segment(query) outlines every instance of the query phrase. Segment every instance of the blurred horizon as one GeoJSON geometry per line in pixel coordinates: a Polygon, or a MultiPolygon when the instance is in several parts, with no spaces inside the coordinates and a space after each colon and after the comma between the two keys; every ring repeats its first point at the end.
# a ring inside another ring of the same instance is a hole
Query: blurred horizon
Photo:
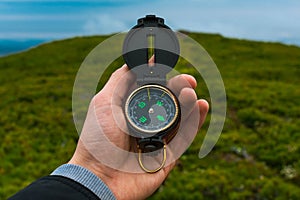
{"type": "Polygon", "coordinates": [[[48,0],[41,1],[36,0],[1,0],[0,5],[0,56],[24,50],[41,43],[80,36],[99,35],[128,31],[131,27],[135,25],[137,19],[148,14],[153,14],[165,18],[166,24],[175,30],[185,30],[193,32],[220,34],[225,37],[258,41],[275,42],[300,46],[300,26],[295,26],[300,19],[300,1],[294,0],[272,0],[261,1],[257,0],[249,1],[221,0],[189,0],[185,1],[175,0],[171,1],[163,0],[154,0],[150,3],[145,1],[131,0],[48,0]]]}
{"type": "MultiPolygon", "coordinates": [[[[102,35],[100,34],[98,35],[87,35],[77,36],[75,35],[70,37],[53,39],[1,39],[0,37],[0,58],[5,56],[12,55],[16,53],[20,53],[26,51],[30,49],[46,43],[51,42],[79,37],[98,36],[102,35]]],[[[300,48],[300,40],[299,42],[294,44],[290,43],[286,43],[282,41],[271,41],[257,40],[253,40],[245,38],[239,38],[227,37],[223,35],[221,36],[224,37],[232,39],[238,39],[251,41],[258,42],[282,43],[281,44],[296,46],[300,48]]],[[[220,34],[218,33],[210,33],[200,32],[188,31],[188,32],[196,33],[215,34],[220,34]]],[[[186,31],[188,30],[179,30],[182,31],[186,31]]],[[[104,35],[109,35],[107,34],[101,34],[104,35]]],[[[111,33],[114,34],[118,34],[116,33],[111,33]]]]}

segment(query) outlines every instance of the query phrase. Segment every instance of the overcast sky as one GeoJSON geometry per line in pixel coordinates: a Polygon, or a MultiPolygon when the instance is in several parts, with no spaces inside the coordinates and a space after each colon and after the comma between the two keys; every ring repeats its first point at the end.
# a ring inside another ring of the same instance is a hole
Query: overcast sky
{"type": "Polygon", "coordinates": [[[174,29],[182,29],[200,32],[220,33],[224,36],[268,41],[278,41],[300,45],[300,0],[187,0],[154,0],[150,1],[134,0],[27,0],[0,0],[0,39],[26,39],[30,38],[51,39],[57,39],[83,35],[106,34],[114,32],[127,31],[136,23],[136,19],[144,16],[147,14],[155,14],[164,18],[169,26],[174,29]]]}

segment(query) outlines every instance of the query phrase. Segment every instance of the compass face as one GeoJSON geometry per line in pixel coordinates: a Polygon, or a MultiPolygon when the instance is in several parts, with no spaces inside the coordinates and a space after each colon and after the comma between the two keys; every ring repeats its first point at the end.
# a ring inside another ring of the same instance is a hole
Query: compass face
{"type": "Polygon", "coordinates": [[[137,131],[141,131],[143,133],[156,133],[164,130],[168,128],[175,122],[178,115],[179,106],[175,96],[166,88],[158,85],[145,85],[133,91],[127,100],[125,107],[125,111],[127,119],[131,126],[135,128],[137,131]]]}

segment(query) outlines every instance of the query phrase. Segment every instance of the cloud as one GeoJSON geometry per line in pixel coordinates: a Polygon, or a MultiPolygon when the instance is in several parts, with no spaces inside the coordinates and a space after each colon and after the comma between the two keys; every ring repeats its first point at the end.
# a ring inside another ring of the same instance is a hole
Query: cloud
{"type": "Polygon", "coordinates": [[[3,21],[42,21],[49,20],[53,21],[58,20],[75,20],[84,19],[85,17],[80,15],[76,15],[58,14],[0,14],[0,22],[3,21]]]}
{"type": "Polygon", "coordinates": [[[300,0],[284,0],[264,1],[255,0],[251,1],[211,0],[175,0],[171,1],[163,0],[142,1],[138,0],[47,0],[43,1],[37,0],[0,0],[0,19],[1,37],[10,37],[14,35],[19,37],[24,36],[30,37],[35,36],[39,37],[52,35],[66,37],[76,35],[106,34],[114,32],[126,31],[130,28],[135,25],[137,18],[145,16],[147,14],[155,14],[164,18],[167,24],[174,29],[183,29],[201,32],[209,32],[220,33],[225,36],[261,40],[275,41],[292,40],[299,41],[300,35],[300,27],[297,25],[300,18],[300,0]]]}
{"type": "Polygon", "coordinates": [[[117,19],[113,16],[106,14],[99,14],[101,15],[97,15],[90,17],[86,23],[85,23],[83,27],[84,33],[89,34],[103,34],[115,32],[120,32],[126,30],[127,28],[126,24],[122,21],[117,19]]]}
{"type": "MultiPolygon", "coordinates": [[[[121,3],[131,3],[134,1],[130,0],[42,0],[44,1],[38,0],[1,0],[1,3],[12,3],[16,2],[20,3],[24,2],[25,3],[35,2],[42,3],[67,3],[65,2],[72,3],[72,2],[76,3],[80,2],[85,3],[114,3],[112,4],[121,3]]],[[[137,1],[139,0],[135,0],[137,1]]]]}

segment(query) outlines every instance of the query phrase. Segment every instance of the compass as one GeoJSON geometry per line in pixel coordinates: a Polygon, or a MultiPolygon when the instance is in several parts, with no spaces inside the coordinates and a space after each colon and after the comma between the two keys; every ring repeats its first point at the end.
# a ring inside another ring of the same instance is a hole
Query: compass
{"type": "Polygon", "coordinates": [[[144,152],[150,152],[154,151],[163,147],[163,136],[169,135],[168,141],[173,137],[176,132],[176,128],[180,119],[179,115],[180,113],[180,107],[177,99],[175,95],[169,90],[165,87],[159,85],[149,84],[138,88],[134,91],[130,95],[126,102],[125,109],[125,113],[129,126],[135,137],[140,138],[139,143],[144,152]],[[154,143],[155,139],[160,142],[155,142],[154,143]]]}
{"type": "Polygon", "coordinates": [[[164,20],[154,15],[148,15],[144,18],[138,19],[138,24],[129,31],[124,41],[123,50],[123,57],[130,70],[136,75],[138,87],[128,96],[124,107],[127,124],[131,136],[135,138],[139,156],[139,162],[142,169],[147,172],[152,173],[156,172],[162,168],[166,160],[166,146],[176,134],[180,123],[181,116],[180,105],[178,99],[166,85],[166,76],[176,64],[179,56],[179,45],[178,40],[175,34],[168,26],[164,24],[164,20]],[[161,165],[156,169],[147,169],[142,162],[142,153],[158,152],[163,149],[163,159],[161,165]],[[154,63],[150,63],[148,59],[154,59],[154,63]]]}

